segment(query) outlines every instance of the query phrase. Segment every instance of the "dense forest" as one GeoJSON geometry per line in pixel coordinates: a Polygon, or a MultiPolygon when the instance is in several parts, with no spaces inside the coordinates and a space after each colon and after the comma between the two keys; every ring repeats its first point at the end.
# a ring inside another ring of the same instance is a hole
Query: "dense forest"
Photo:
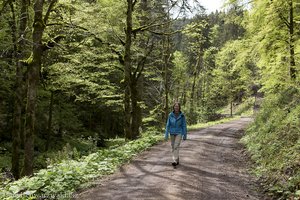
{"type": "MultiPolygon", "coordinates": [[[[256,175],[263,179],[266,190],[274,197],[284,199],[300,197],[300,79],[299,75],[300,57],[300,3],[296,0],[227,0],[222,11],[207,13],[198,1],[182,0],[36,0],[1,0],[0,8],[0,167],[4,175],[10,174],[11,178],[0,183],[0,187],[9,188],[9,183],[25,176],[31,176],[51,164],[58,163],[66,159],[78,159],[83,156],[91,156],[96,150],[122,145],[118,142],[133,143],[147,135],[158,135],[163,133],[165,122],[174,102],[179,101],[185,114],[189,125],[217,120],[225,116],[239,115],[243,113],[255,116],[255,120],[248,129],[242,141],[248,149],[254,162],[256,175]]],[[[107,150],[106,156],[116,155],[107,150]]],[[[46,191],[38,189],[31,193],[46,191]]]]}

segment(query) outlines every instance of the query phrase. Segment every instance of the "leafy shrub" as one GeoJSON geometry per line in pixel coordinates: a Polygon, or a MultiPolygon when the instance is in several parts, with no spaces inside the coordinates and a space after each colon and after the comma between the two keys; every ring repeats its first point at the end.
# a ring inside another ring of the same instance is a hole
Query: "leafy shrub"
{"type": "Polygon", "coordinates": [[[40,170],[31,177],[25,177],[19,180],[0,187],[0,199],[10,200],[13,199],[38,199],[42,198],[51,199],[68,199],[72,198],[72,195],[79,186],[93,179],[103,175],[112,173],[123,163],[130,159],[139,152],[140,152],[156,143],[158,141],[162,139],[162,136],[156,136],[148,135],[137,140],[129,142],[121,146],[108,149],[99,150],[98,152],[85,156],[80,159],[76,160],[65,159],[59,164],[50,165],[45,169],[40,170]]]}

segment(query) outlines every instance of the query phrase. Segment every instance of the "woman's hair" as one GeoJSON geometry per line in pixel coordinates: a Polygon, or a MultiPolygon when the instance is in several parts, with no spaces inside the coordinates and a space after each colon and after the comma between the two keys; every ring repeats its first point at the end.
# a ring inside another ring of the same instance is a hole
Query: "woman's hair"
{"type": "Polygon", "coordinates": [[[175,102],[173,105],[173,111],[175,111],[174,108],[176,104],[179,106],[179,113],[181,110],[181,106],[179,102],[175,102]]]}

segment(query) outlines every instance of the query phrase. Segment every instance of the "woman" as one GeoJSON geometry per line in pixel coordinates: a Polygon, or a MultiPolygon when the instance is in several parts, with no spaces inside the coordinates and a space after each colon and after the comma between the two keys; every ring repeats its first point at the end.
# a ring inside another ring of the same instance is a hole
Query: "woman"
{"type": "Polygon", "coordinates": [[[176,102],[175,102],[173,106],[173,112],[170,113],[166,124],[165,136],[165,140],[168,140],[169,133],[171,138],[172,156],[173,160],[172,165],[175,166],[179,164],[179,147],[182,139],[186,141],[187,133],[186,120],[184,114],[181,112],[180,107],[180,103],[176,102]]]}

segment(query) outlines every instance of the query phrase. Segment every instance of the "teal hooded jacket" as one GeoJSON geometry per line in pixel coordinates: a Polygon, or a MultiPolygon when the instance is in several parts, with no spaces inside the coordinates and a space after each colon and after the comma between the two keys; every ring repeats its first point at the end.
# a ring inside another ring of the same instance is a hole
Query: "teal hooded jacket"
{"type": "Polygon", "coordinates": [[[173,111],[169,115],[166,126],[165,133],[165,139],[167,140],[170,132],[171,135],[174,135],[181,134],[182,138],[185,140],[187,136],[187,129],[186,120],[184,115],[181,111],[179,114],[177,118],[176,117],[173,111]]]}

